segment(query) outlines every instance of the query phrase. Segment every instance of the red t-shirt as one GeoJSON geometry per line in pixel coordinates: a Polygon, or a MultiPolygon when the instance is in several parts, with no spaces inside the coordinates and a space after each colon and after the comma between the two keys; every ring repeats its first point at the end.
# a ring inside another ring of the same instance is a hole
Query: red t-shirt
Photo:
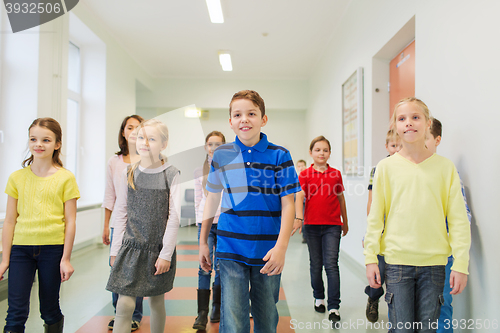
{"type": "Polygon", "coordinates": [[[304,224],[309,225],[342,225],[341,216],[340,203],[338,197],[344,190],[341,173],[340,171],[327,165],[327,169],[322,173],[314,169],[312,164],[310,167],[300,173],[299,179],[302,189],[305,193],[306,203],[304,218],[304,224]]]}

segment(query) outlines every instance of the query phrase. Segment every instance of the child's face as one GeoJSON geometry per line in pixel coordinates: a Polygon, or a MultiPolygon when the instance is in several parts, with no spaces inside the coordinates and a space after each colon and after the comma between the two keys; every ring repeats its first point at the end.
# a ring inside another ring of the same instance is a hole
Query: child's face
{"type": "Polygon", "coordinates": [[[56,143],[56,138],[54,133],[50,130],[46,128],[38,126],[33,126],[29,131],[29,149],[34,158],[39,159],[52,158],[53,154],[55,150],[60,148],[60,143],[56,143]]]}
{"type": "Polygon", "coordinates": [[[256,145],[260,140],[260,135],[261,127],[265,126],[267,122],[267,116],[262,117],[261,109],[254,105],[252,101],[245,99],[237,99],[232,102],[231,107],[231,112],[229,122],[230,126],[243,144],[250,147],[256,145]]]}
{"type": "Polygon", "coordinates": [[[413,144],[420,141],[423,143],[426,138],[426,132],[430,127],[431,120],[426,120],[425,115],[415,103],[405,103],[398,107],[396,111],[396,130],[403,143],[413,144]]]}
{"type": "Polygon", "coordinates": [[[153,126],[147,126],[141,128],[138,133],[136,144],[137,150],[141,158],[148,158],[155,161],[160,159],[159,158],[161,151],[165,149],[168,143],[162,141],[162,138],[159,131],[153,126]]]}
{"type": "Polygon", "coordinates": [[[298,175],[299,174],[304,170],[306,169],[306,164],[303,162],[297,162],[296,167],[298,175]]]}
{"type": "Polygon", "coordinates": [[[432,153],[436,153],[437,149],[437,147],[440,143],[441,139],[441,136],[434,137],[430,132],[425,142],[425,144],[428,150],[432,153]]]}
{"type": "Polygon", "coordinates": [[[133,136],[135,130],[139,125],[140,123],[137,119],[133,118],[129,118],[126,123],[126,125],[124,129],[122,134],[129,144],[132,143],[135,143],[137,133],[133,136]],[[132,137],[131,138],[131,134],[133,135],[132,137]],[[129,141],[132,139],[130,143],[129,141]]]}
{"type": "Polygon", "coordinates": [[[211,136],[208,140],[205,145],[205,149],[207,153],[210,157],[213,157],[214,152],[216,148],[217,148],[224,143],[221,137],[219,136],[211,136]]]}
{"type": "Polygon", "coordinates": [[[331,153],[327,142],[323,141],[319,141],[314,144],[312,151],[310,151],[310,155],[313,159],[316,166],[323,165],[321,166],[326,165],[331,153]]]}
{"type": "Polygon", "coordinates": [[[399,140],[390,140],[386,145],[386,149],[391,156],[397,152],[402,148],[401,141],[399,140]]]}

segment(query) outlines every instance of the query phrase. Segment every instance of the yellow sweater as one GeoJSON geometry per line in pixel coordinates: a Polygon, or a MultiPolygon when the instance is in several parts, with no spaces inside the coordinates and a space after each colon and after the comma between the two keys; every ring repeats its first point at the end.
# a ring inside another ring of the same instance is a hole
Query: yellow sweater
{"type": "Polygon", "coordinates": [[[454,165],[450,160],[435,154],[417,165],[397,153],[379,162],[376,169],[372,193],[372,204],[367,223],[367,232],[365,238],[365,264],[377,263],[377,254],[382,254],[388,264],[397,265],[423,266],[446,265],[450,253],[455,259],[451,270],[468,274],[470,240],[470,228],[462,195],[459,176],[454,165]],[[446,217],[448,221],[449,235],[446,228],[446,217]]]}
{"type": "Polygon", "coordinates": [[[5,193],[18,200],[17,207],[18,215],[14,233],[13,245],[59,245],[64,244],[65,229],[64,214],[64,202],[74,198],[78,199],[80,195],[74,175],[68,170],[61,168],[51,176],[45,177],[38,177],[31,170],[29,166],[10,174],[6,188],[5,193]]]}

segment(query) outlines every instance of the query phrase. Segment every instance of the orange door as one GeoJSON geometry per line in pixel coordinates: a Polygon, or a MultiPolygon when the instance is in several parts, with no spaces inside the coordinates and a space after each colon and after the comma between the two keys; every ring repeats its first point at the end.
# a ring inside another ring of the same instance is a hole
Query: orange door
{"type": "Polygon", "coordinates": [[[399,53],[390,63],[390,116],[392,116],[395,106],[402,98],[411,97],[415,95],[415,40],[414,40],[399,53]]]}

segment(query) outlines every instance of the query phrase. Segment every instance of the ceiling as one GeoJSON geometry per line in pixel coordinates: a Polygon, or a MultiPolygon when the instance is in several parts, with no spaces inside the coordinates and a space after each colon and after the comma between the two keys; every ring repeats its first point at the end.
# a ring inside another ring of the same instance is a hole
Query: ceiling
{"type": "Polygon", "coordinates": [[[205,0],[84,0],[85,4],[108,28],[121,45],[141,67],[153,77],[260,79],[307,79],[327,45],[350,0],[221,0],[225,23],[213,25],[210,21],[205,0]],[[232,54],[233,72],[223,72],[218,61],[218,50],[227,50],[232,54]]]}

